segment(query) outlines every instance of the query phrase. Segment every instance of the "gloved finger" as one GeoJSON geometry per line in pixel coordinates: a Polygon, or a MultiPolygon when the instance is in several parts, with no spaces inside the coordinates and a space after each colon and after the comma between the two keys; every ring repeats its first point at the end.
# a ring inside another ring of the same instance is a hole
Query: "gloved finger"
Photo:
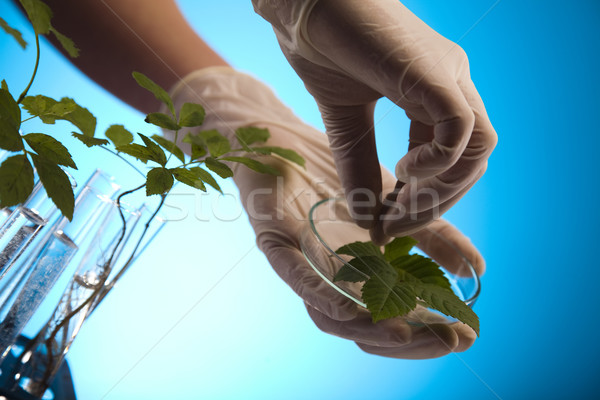
{"type": "MultiPolygon", "coordinates": [[[[372,240],[378,243],[385,243],[389,237],[394,237],[410,235],[422,229],[433,221],[439,218],[461,198],[466,193],[485,171],[487,163],[471,183],[465,187],[453,197],[429,209],[416,212],[415,201],[407,206],[396,201],[390,200],[390,197],[386,196],[378,222],[370,231],[372,240]]],[[[432,194],[426,191],[422,193],[417,193],[413,196],[431,196],[432,194]]],[[[393,198],[395,191],[389,195],[393,198]]]]}
{"type": "Polygon", "coordinates": [[[359,307],[354,319],[342,321],[331,318],[308,304],[305,304],[309,315],[317,327],[324,332],[339,337],[371,345],[402,346],[409,344],[412,339],[412,329],[406,322],[399,318],[386,319],[373,324],[369,311],[359,307]]]}
{"type": "Polygon", "coordinates": [[[299,296],[308,304],[333,320],[343,321],[352,319],[356,316],[357,310],[357,304],[353,301],[339,293],[324,280],[310,267],[302,254],[297,248],[281,245],[269,246],[267,243],[267,247],[263,246],[263,250],[270,263],[276,272],[292,289],[299,296]]]}
{"type": "Polygon", "coordinates": [[[424,229],[411,235],[420,242],[416,245],[444,268],[453,273],[460,275],[462,270],[466,267],[464,257],[470,262],[480,277],[485,271],[485,261],[482,255],[466,236],[446,220],[441,219],[431,223],[424,229]],[[453,247],[459,252],[451,251],[453,247]]]}
{"type": "Polygon", "coordinates": [[[378,160],[373,129],[373,115],[375,103],[373,102],[368,104],[355,106],[328,106],[320,104],[321,111],[329,140],[330,146],[341,183],[344,190],[351,214],[358,225],[366,229],[373,227],[381,205],[380,197],[382,189],[381,167],[378,160]]]}
{"type": "MultiPolygon", "coordinates": [[[[417,212],[426,210],[453,197],[467,185],[473,182],[474,178],[486,163],[497,142],[497,135],[491,124],[482,101],[472,81],[469,79],[459,85],[472,110],[475,120],[472,133],[466,147],[454,165],[446,171],[434,177],[416,182],[412,181],[398,197],[397,201],[404,204],[413,203],[409,206],[417,212]],[[432,193],[436,195],[438,199],[433,196],[425,196],[421,199],[411,198],[411,191],[432,193]],[[410,186],[416,184],[416,189],[410,186]]],[[[411,141],[426,141],[429,135],[428,128],[419,122],[411,124],[411,141]]]]}
{"type": "Polygon", "coordinates": [[[404,182],[409,182],[411,178],[423,179],[435,176],[447,170],[456,163],[466,147],[472,132],[475,118],[471,108],[458,85],[445,82],[427,82],[427,90],[423,90],[418,99],[429,116],[433,124],[433,140],[411,150],[397,163],[395,171],[397,179],[404,182]]]}
{"type": "Polygon", "coordinates": [[[402,346],[395,347],[391,347],[380,345],[374,345],[358,342],[357,345],[364,351],[370,354],[378,355],[392,358],[407,359],[425,359],[441,357],[452,352],[461,352],[466,350],[472,346],[476,339],[476,335],[474,331],[464,324],[460,323],[446,325],[444,324],[435,324],[427,325],[413,329],[412,338],[412,342],[402,346]]]}

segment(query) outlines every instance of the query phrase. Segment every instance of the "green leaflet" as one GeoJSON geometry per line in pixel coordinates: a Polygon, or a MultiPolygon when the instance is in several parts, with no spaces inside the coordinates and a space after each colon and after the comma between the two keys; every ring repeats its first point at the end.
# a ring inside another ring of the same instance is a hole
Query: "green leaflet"
{"type": "Polygon", "coordinates": [[[171,117],[163,113],[155,112],[156,113],[151,113],[146,116],[145,121],[146,122],[165,129],[170,130],[176,131],[182,128],[171,118],[171,117]]]}
{"type": "Polygon", "coordinates": [[[140,86],[154,94],[157,99],[162,102],[166,105],[173,116],[175,116],[175,111],[174,106],[172,100],[166,91],[148,77],[141,73],[136,71],[132,73],[133,77],[140,86]]]}
{"type": "Polygon", "coordinates": [[[163,148],[171,153],[176,157],[183,163],[185,163],[185,159],[183,151],[173,142],[159,135],[154,134],[151,138],[159,144],[163,148]]]}
{"type": "Polygon", "coordinates": [[[72,136],[78,139],[79,140],[89,148],[90,147],[104,145],[108,145],[109,141],[105,139],[91,137],[80,134],[76,132],[72,132],[72,136]]]}
{"type": "Polygon", "coordinates": [[[384,253],[371,242],[358,242],[350,243],[339,248],[336,253],[354,257],[335,274],[334,281],[365,282],[362,288],[362,298],[371,313],[373,321],[405,315],[416,307],[418,299],[424,302],[429,306],[468,325],[479,335],[479,322],[476,313],[452,292],[450,283],[438,265],[432,260],[424,256],[408,253],[417,242],[409,236],[395,239],[386,245],[384,253]]]}
{"type": "Polygon", "coordinates": [[[231,147],[229,140],[224,136],[216,130],[207,130],[199,132],[197,135],[188,136],[193,143],[206,147],[210,153],[212,157],[218,157],[230,151],[231,147]]]}
{"type": "Polygon", "coordinates": [[[196,189],[203,190],[201,191],[206,191],[206,187],[200,178],[198,178],[196,174],[188,169],[184,168],[174,168],[169,170],[173,175],[176,180],[196,189]]]}
{"type": "Polygon", "coordinates": [[[40,133],[31,133],[24,136],[25,140],[32,149],[40,156],[47,159],[47,160],[57,164],[77,169],[76,165],[72,158],[72,157],[67,148],[54,138],[48,135],[40,133]]]}
{"type": "Polygon", "coordinates": [[[226,161],[230,161],[240,163],[253,170],[260,173],[264,173],[274,175],[278,175],[280,174],[278,170],[270,165],[264,164],[254,159],[246,157],[239,157],[230,156],[226,157],[222,157],[221,159],[226,161]]]}
{"type": "Polygon", "coordinates": [[[33,168],[25,155],[20,154],[7,158],[0,166],[0,203],[1,207],[7,207],[16,205],[24,202],[33,190],[34,182],[33,168]]]}
{"type": "Polygon", "coordinates": [[[163,194],[169,191],[173,185],[174,181],[173,176],[171,172],[165,168],[158,167],[160,168],[154,168],[149,171],[147,175],[146,188],[146,195],[148,196],[156,194],[163,194]]]}
{"type": "Polygon", "coordinates": [[[267,146],[263,147],[253,147],[249,149],[254,152],[261,154],[268,155],[275,154],[287,160],[297,164],[303,167],[305,166],[305,162],[304,158],[294,151],[290,149],[286,149],[278,147],[272,146],[267,146]]]}
{"type": "Polygon", "coordinates": [[[179,117],[179,125],[185,127],[191,127],[200,126],[204,122],[205,114],[205,110],[201,105],[192,103],[184,103],[180,110],[179,117]]]}
{"type": "Polygon", "coordinates": [[[74,196],[71,183],[68,176],[57,164],[37,155],[31,155],[35,167],[46,192],[63,215],[72,221],[74,206],[74,196]]]}
{"type": "Polygon", "coordinates": [[[258,142],[263,143],[267,141],[270,136],[269,130],[255,127],[243,127],[236,129],[235,134],[238,141],[242,147],[248,151],[250,145],[258,142]]]}
{"type": "Polygon", "coordinates": [[[223,193],[220,187],[214,178],[209,172],[205,170],[200,167],[193,167],[189,170],[196,175],[195,176],[200,179],[205,183],[211,186],[218,191],[222,193],[223,193]]]}
{"type": "Polygon", "coordinates": [[[21,32],[16,29],[15,29],[8,25],[8,24],[4,19],[0,17],[0,26],[5,32],[13,37],[24,50],[27,46],[27,42],[23,39],[21,32]]]}
{"type": "Polygon", "coordinates": [[[105,136],[108,137],[115,147],[121,146],[132,143],[134,138],[131,132],[125,129],[123,125],[115,125],[110,126],[105,132],[105,136]]]}
{"type": "Polygon", "coordinates": [[[166,155],[159,145],[146,136],[140,133],[138,134],[142,139],[145,145],[148,150],[149,157],[148,159],[158,163],[164,167],[167,161],[166,155]]]}
{"type": "Polygon", "coordinates": [[[19,0],[21,4],[25,10],[34,28],[35,33],[40,34],[45,34],[49,33],[51,25],[51,19],[53,15],[51,9],[46,4],[39,0],[19,0]]]}
{"type": "Polygon", "coordinates": [[[52,26],[50,28],[50,32],[52,32],[60,43],[64,50],[66,50],[69,55],[73,58],[79,57],[79,50],[75,44],[71,39],[59,32],[52,26]]]}
{"type": "Polygon", "coordinates": [[[8,90],[4,88],[0,88],[0,148],[10,151],[18,151],[23,149],[23,142],[19,132],[21,121],[21,111],[18,105],[8,90]]]}
{"type": "Polygon", "coordinates": [[[216,173],[220,177],[225,179],[233,176],[233,171],[225,164],[217,160],[212,157],[208,157],[205,161],[205,164],[207,168],[216,173]]]}

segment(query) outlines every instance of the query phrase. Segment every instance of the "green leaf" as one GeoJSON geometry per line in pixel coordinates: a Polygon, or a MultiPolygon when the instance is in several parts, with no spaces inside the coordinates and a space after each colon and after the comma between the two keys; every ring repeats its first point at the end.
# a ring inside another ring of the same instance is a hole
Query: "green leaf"
{"type": "Polygon", "coordinates": [[[132,144],[128,144],[116,147],[116,150],[136,158],[137,159],[145,164],[148,160],[152,158],[153,156],[150,150],[146,147],[135,143],[130,143],[132,144]]]}
{"type": "Polygon", "coordinates": [[[59,32],[52,26],[50,28],[50,32],[52,32],[60,43],[65,51],[73,58],[79,57],[79,50],[71,39],[59,32]]]}
{"type": "Polygon", "coordinates": [[[171,153],[176,157],[183,163],[185,163],[185,157],[183,151],[173,142],[159,135],[154,134],[151,138],[155,141],[163,148],[171,153]]]}
{"type": "Polygon", "coordinates": [[[8,90],[2,88],[0,91],[0,148],[10,151],[18,151],[23,149],[23,142],[19,130],[21,122],[21,111],[18,105],[8,90]]]}
{"type": "Polygon", "coordinates": [[[23,39],[21,32],[16,29],[15,29],[8,25],[8,24],[5,20],[0,17],[0,26],[5,32],[13,37],[24,50],[27,46],[27,42],[23,39]]]}
{"type": "Polygon", "coordinates": [[[115,125],[110,126],[105,132],[105,136],[108,137],[115,147],[126,145],[132,143],[134,138],[131,132],[125,129],[123,125],[115,125]]]}
{"type": "Polygon", "coordinates": [[[146,190],[146,195],[148,196],[156,194],[163,194],[169,191],[173,185],[174,182],[173,175],[167,168],[154,168],[149,171],[147,175],[146,190]]]}
{"type": "Polygon", "coordinates": [[[216,130],[207,130],[205,131],[201,131],[196,135],[189,136],[194,143],[198,143],[204,145],[208,150],[213,157],[218,157],[230,151],[231,147],[228,139],[221,134],[216,130]]]}
{"type": "Polygon", "coordinates": [[[226,161],[230,161],[240,163],[253,170],[260,173],[264,173],[274,175],[278,175],[280,174],[278,170],[270,165],[264,164],[254,159],[245,157],[238,157],[231,156],[227,157],[222,157],[221,159],[226,161]]]}
{"type": "Polygon", "coordinates": [[[88,137],[94,137],[96,126],[96,119],[88,109],[79,105],[72,99],[64,97],[59,103],[61,106],[53,105],[49,111],[49,116],[68,121],[79,128],[82,134],[88,137]]]}
{"type": "Polygon", "coordinates": [[[209,172],[205,170],[200,167],[193,167],[189,169],[193,173],[200,179],[207,184],[211,186],[215,189],[221,193],[223,193],[220,187],[214,178],[209,172]]]}
{"type": "Polygon", "coordinates": [[[370,256],[375,256],[382,257],[382,254],[380,248],[371,242],[361,242],[357,241],[357,242],[350,243],[343,246],[336,250],[336,253],[341,254],[357,257],[370,256]]]}
{"type": "Polygon", "coordinates": [[[72,136],[79,140],[88,147],[103,145],[108,145],[109,141],[105,139],[97,138],[86,136],[76,132],[72,132],[72,136]]]}
{"type": "Polygon", "coordinates": [[[391,262],[397,258],[408,255],[410,250],[419,242],[413,238],[408,236],[394,238],[390,243],[385,245],[384,250],[386,260],[391,262]]]}
{"type": "Polygon", "coordinates": [[[33,190],[34,182],[33,168],[25,155],[21,154],[7,158],[0,167],[0,207],[6,207],[13,206],[24,202],[33,190]]]}
{"type": "Polygon", "coordinates": [[[204,161],[207,168],[216,173],[220,177],[225,179],[233,176],[233,171],[225,164],[211,157],[209,157],[204,161]]]}
{"type": "Polygon", "coordinates": [[[182,128],[170,117],[166,114],[155,112],[157,113],[151,113],[146,116],[145,121],[146,122],[165,129],[176,131],[182,128]]]}
{"type": "Polygon", "coordinates": [[[474,311],[451,291],[432,284],[420,284],[415,287],[415,292],[418,297],[424,301],[431,307],[468,325],[479,335],[479,320],[474,311]]]}
{"type": "Polygon", "coordinates": [[[8,85],[7,84],[5,80],[3,78],[0,84],[1,89],[8,91],[9,91],[8,85]]]}
{"type": "Polygon", "coordinates": [[[235,130],[235,134],[237,139],[240,144],[244,149],[248,150],[250,145],[258,142],[263,143],[267,141],[270,136],[269,130],[255,127],[242,127],[235,130]]]}
{"type": "Polygon", "coordinates": [[[201,179],[199,179],[195,173],[185,168],[175,168],[168,170],[172,173],[176,180],[196,189],[199,189],[203,191],[207,191],[206,190],[205,186],[201,179]]]}
{"type": "Polygon", "coordinates": [[[132,74],[137,83],[142,87],[154,94],[157,99],[162,102],[166,105],[173,116],[175,116],[175,111],[172,100],[166,91],[146,76],[140,72],[134,71],[132,74]]]}
{"type": "Polygon", "coordinates": [[[290,149],[288,149],[272,146],[267,146],[263,147],[252,147],[250,150],[257,153],[266,155],[275,154],[283,158],[299,165],[303,167],[305,166],[305,162],[304,158],[294,151],[290,149]]]}
{"type": "Polygon", "coordinates": [[[186,127],[193,127],[202,125],[205,117],[205,110],[201,105],[192,103],[184,103],[180,110],[179,121],[179,125],[186,127]]]}
{"type": "Polygon", "coordinates": [[[51,25],[52,12],[50,8],[40,0],[19,0],[21,4],[25,10],[34,28],[34,31],[38,34],[46,34],[49,32],[51,25]]]}
{"type": "Polygon", "coordinates": [[[201,158],[207,154],[207,150],[206,146],[202,140],[195,135],[188,133],[183,139],[183,143],[191,143],[191,159],[194,160],[201,158]]]}
{"type": "Polygon", "coordinates": [[[148,159],[152,161],[156,162],[164,167],[167,161],[166,155],[159,145],[146,136],[140,133],[138,134],[142,139],[146,147],[149,151],[150,156],[148,159]]]}
{"type": "Polygon", "coordinates": [[[405,283],[401,283],[397,284],[390,276],[384,275],[381,278],[373,277],[366,282],[362,288],[362,298],[371,313],[373,322],[388,318],[392,318],[400,315],[404,315],[416,307],[416,294],[412,287],[405,283]]]}
{"type": "Polygon", "coordinates": [[[31,133],[24,136],[24,138],[31,148],[40,156],[48,160],[57,164],[77,169],[76,165],[73,160],[72,157],[67,148],[54,138],[48,135],[40,133],[31,133]]]}
{"type": "Polygon", "coordinates": [[[409,274],[409,278],[428,284],[434,284],[444,289],[451,290],[451,286],[450,283],[443,272],[435,262],[429,258],[414,254],[399,257],[392,261],[391,264],[396,270],[401,270],[409,274]]]}
{"type": "Polygon", "coordinates": [[[55,163],[36,155],[32,155],[32,159],[40,179],[45,189],[47,194],[65,217],[72,221],[74,206],[74,196],[72,186],[69,178],[65,172],[55,163]]]}

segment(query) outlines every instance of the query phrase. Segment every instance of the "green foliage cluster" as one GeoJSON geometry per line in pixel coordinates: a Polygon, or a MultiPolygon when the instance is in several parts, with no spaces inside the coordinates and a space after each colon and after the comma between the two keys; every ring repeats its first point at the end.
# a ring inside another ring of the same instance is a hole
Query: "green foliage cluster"
{"type": "MultiPolygon", "coordinates": [[[[0,166],[0,207],[9,207],[24,202],[32,191],[34,184],[34,168],[48,195],[65,217],[72,219],[74,204],[74,196],[69,177],[62,168],[78,168],[70,152],[59,140],[43,133],[22,133],[22,123],[36,117],[46,124],[53,124],[58,120],[68,121],[78,129],[71,134],[88,147],[100,146],[120,156],[124,154],[150,165],[144,186],[148,195],[166,195],[176,181],[206,192],[206,185],[222,191],[212,173],[224,178],[233,177],[233,172],[225,162],[239,163],[260,173],[278,174],[276,169],[257,160],[255,155],[276,155],[303,166],[305,160],[292,150],[263,145],[270,136],[267,130],[254,127],[239,128],[235,133],[238,144],[234,148],[227,138],[215,130],[199,130],[193,134],[189,133],[182,140],[191,146],[191,155],[186,155],[176,143],[181,128],[198,128],[204,123],[205,111],[200,104],[186,103],[177,111],[173,101],[165,90],[141,73],[134,72],[133,77],[139,85],[150,92],[167,107],[168,113],[149,113],[144,121],[155,126],[175,132],[175,143],[159,135],[148,136],[137,132],[138,143],[134,142],[135,136],[122,125],[113,124],[104,132],[107,139],[96,137],[96,119],[92,113],[68,97],[57,100],[44,95],[26,96],[35,76],[39,60],[39,35],[53,33],[70,56],[77,56],[78,50],[72,41],[54,29],[51,23],[52,13],[49,7],[40,0],[20,0],[34,28],[37,51],[36,63],[31,81],[18,98],[13,95],[3,79],[0,91],[0,148],[17,154],[6,159],[0,166]],[[169,163],[173,156],[181,163],[175,166],[169,163]],[[22,108],[31,116],[22,120],[22,108]]],[[[9,26],[5,20],[0,19],[0,26],[24,48],[28,45],[19,31],[9,26]]]]}
{"type": "Polygon", "coordinates": [[[362,291],[362,298],[371,314],[373,322],[389,318],[406,315],[420,303],[467,324],[479,335],[479,319],[472,309],[453,293],[450,283],[438,265],[432,259],[416,254],[408,253],[418,242],[410,237],[399,237],[385,245],[383,253],[380,247],[370,242],[356,242],[345,245],[338,249],[337,253],[354,257],[336,273],[333,281],[363,282],[362,291]]]}

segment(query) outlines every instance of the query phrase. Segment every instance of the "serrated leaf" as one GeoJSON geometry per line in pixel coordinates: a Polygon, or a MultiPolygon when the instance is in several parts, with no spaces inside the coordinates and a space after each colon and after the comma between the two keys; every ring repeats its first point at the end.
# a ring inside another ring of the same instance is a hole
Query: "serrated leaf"
{"type": "Polygon", "coordinates": [[[207,168],[216,173],[220,177],[225,179],[233,176],[233,171],[225,164],[209,156],[204,162],[207,168]]]}
{"type": "Polygon", "coordinates": [[[23,149],[23,142],[19,131],[21,116],[21,111],[18,105],[8,90],[2,88],[0,91],[0,148],[10,151],[18,151],[23,149]]]}
{"type": "Polygon", "coordinates": [[[76,132],[72,132],[72,136],[79,140],[88,147],[103,145],[108,145],[109,141],[105,139],[97,138],[86,136],[76,132]]]}
{"type": "Polygon", "coordinates": [[[149,157],[148,159],[158,163],[164,167],[167,161],[166,155],[159,145],[155,142],[146,136],[140,133],[138,134],[142,139],[146,147],[149,151],[149,157]]]}
{"type": "Polygon", "coordinates": [[[132,143],[134,138],[131,132],[130,132],[122,125],[115,125],[110,126],[105,132],[105,136],[108,137],[115,147],[126,145],[132,143]]]}
{"type": "Polygon", "coordinates": [[[71,39],[56,30],[54,27],[50,26],[50,32],[52,32],[60,43],[65,51],[73,58],[79,57],[79,50],[71,39]]]}
{"type": "Polygon", "coordinates": [[[148,160],[152,158],[152,154],[148,148],[138,144],[132,143],[116,147],[116,150],[136,158],[137,159],[145,164],[148,160]]]}
{"type": "Polygon", "coordinates": [[[3,78],[0,84],[0,88],[4,90],[9,91],[8,85],[7,84],[5,80],[3,78]]]}
{"type": "Polygon", "coordinates": [[[20,154],[7,158],[0,166],[0,203],[1,207],[10,207],[24,202],[31,193],[34,185],[34,180],[33,169],[29,161],[25,155],[20,154]]]}
{"type": "Polygon", "coordinates": [[[73,99],[67,98],[63,98],[59,103],[63,106],[62,110],[68,110],[72,109],[72,111],[66,111],[61,115],[57,112],[55,107],[53,106],[51,110],[55,118],[65,120],[70,122],[78,128],[84,136],[90,137],[94,137],[96,126],[96,119],[88,109],[77,104],[73,99]]]}
{"type": "Polygon", "coordinates": [[[218,157],[230,151],[231,147],[228,139],[221,134],[216,130],[205,130],[207,131],[202,131],[195,135],[189,136],[193,143],[197,143],[206,146],[212,157],[218,157]]]}
{"type": "Polygon", "coordinates": [[[287,149],[274,146],[266,146],[264,147],[254,147],[250,148],[250,150],[259,154],[270,155],[275,154],[287,160],[297,164],[303,167],[305,166],[305,162],[304,158],[294,151],[290,149],[287,149]]]}
{"type": "Polygon", "coordinates": [[[392,266],[398,270],[402,270],[407,273],[410,277],[423,283],[434,284],[447,290],[451,290],[451,284],[445,276],[443,272],[435,262],[429,258],[414,254],[412,255],[407,255],[396,258],[391,263],[392,266]]]}
{"type": "Polygon", "coordinates": [[[134,71],[132,74],[137,83],[142,87],[154,94],[157,99],[162,102],[166,105],[173,116],[175,116],[175,112],[172,100],[168,94],[164,89],[154,82],[149,78],[140,72],[134,71]]]}
{"type": "Polygon", "coordinates": [[[183,138],[183,142],[191,144],[191,159],[194,160],[201,158],[207,154],[207,150],[206,146],[202,140],[194,134],[189,133],[183,138]]]}
{"type": "Polygon", "coordinates": [[[226,161],[230,161],[240,163],[253,170],[260,173],[264,173],[274,175],[278,175],[281,173],[277,169],[269,165],[260,162],[254,159],[245,157],[238,157],[231,156],[227,157],[222,157],[221,159],[226,161]]]}
{"type": "Polygon", "coordinates": [[[155,113],[151,113],[146,116],[145,121],[146,122],[165,129],[176,131],[182,128],[168,115],[161,113],[157,112],[155,113]]]}
{"type": "Polygon", "coordinates": [[[77,169],[77,167],[70,154],[67,148],[54,138],[48,135],[40,133],[31,133],[24,136],[24,138],[31,148],[40,156],[48,160],[57,164],[77,169]]]}
{"type": "Polygon", "coordinates": [[[336,253],[341,254],[347,255],[355,257],[370,256],[375,256],[382,257],[382,254],[380,248],[371,242],[361,242],[357,241],[357,242],[350,243],[343,246],[336,250],[336,253]]]}
{"type": "Polygon", "coordinates": [[[74,206],[74,195],[70,179],[67,175],[57,164],[36,155],[32,155],[32,159],[37,172],[49,198],[51,198],[54,203],[64,216],[72,221],[74,206]]]}
{"type": "Polygon", "coordinates": [[[362,298],[372,315],[372,320],[374,323],[380,320],[394,317],[404,315],[416,307],[416,294],[411,286],[402,282],[397,284],[392,278],[387,276],[383,279],[371,277],[362,287],[362,298]]]}
{"type": "Polygon", "coordinates": [[[244,149],[248,150],[250,145],[258,142],[263,143],[267,141],[270,136],[269,130],[255,127],[242,127],[235,130],[235,134],[238,141],[244,148],[244,149]]]}
{"type": "Polygon", "coordinates": [[[183,151],[173,142],[159,135],[154,134],[151,138],[155,141],[163,148],[171,153],[176,157],[183,163],[185,163],[185,157],[183,151]]]}
{"type": "Polygon", "coordinates": [[[341,253],[338,250],[338,254],[346,254],[344,248],[348,247],[348,251],[354,244],[357,250],[354,258],[347,262],[348,265],[343,265],[338,271],[334,277],[334,281],[345,280],[343,281],[357,282],[364,281],[374,276],[390,276],[393,281],[397,278],[397,273],[393,267],[383,259],[383,257],[376,247],[362,246],[357,244],[370,244],[363,242],[356,242],[349,245],[343,246],[341,253]]]}
{"type": "Polygon", "coordinates": [[[185,168],[174,168],[170,170],[177,181],[181,182],[189,186],[199,190],[206,191],[205,186],[201,179],[198,178],[195,173],[185,168]]]}
{"type": "Polygon", "coordinates": [[[49,32],[51,25],[52,12],[50,8],[40,0],[19,0],[26,12],[28,17],[34,28],[34,31],[38,34],[46,34],[49,32]]]}
{"type": "Polygon", "coordinates": [[[0,17],[0,26],[5,32],[13,37],[24,50],[27,46],[27,42],[24,40],[20,31],[11,27],[5,20],[0,17]]]}
{"type": "Polygon", "coordinates": [[[205,170],[200,167],[193,167],[189,169],[193,173],[200,179],[205,183],[211,186],[218,191],[222,193],[223,193],[220,187],[214,178],[209,172],[205,170]]]}
{"type": "Polygon", "coordinates": [[[146,195],[148,196],[156,194],[163,194],[169,191],[173,185],[174,182],[173,175],[167,168],[154,168],[149,171],[147,175],[146,190],[146,195]]]}
{"type": "Polygon", "coordinates": [[[391,261],[397,258],[408,255],[410,250],[419,242],[413,238],[408,236],[394,238],[390,243],[385,245],[384,249],[384,253],[386,260],[391,261]]]}
{"type": "Polygon", "coordinates": [[[468,325],[479,335],[479,320],[474,311],[451,291],[432,284],[422,284],[415,286],[415,294],[431,307],[468,325]]]}
{"type": "Polygon", "coordinates": [[[205,110],[201,105],[192,103],[184,103],[180,110],[179,119],[179,126],[190,127],[200,126],[204,122],[205,114],[205,110]]]}

